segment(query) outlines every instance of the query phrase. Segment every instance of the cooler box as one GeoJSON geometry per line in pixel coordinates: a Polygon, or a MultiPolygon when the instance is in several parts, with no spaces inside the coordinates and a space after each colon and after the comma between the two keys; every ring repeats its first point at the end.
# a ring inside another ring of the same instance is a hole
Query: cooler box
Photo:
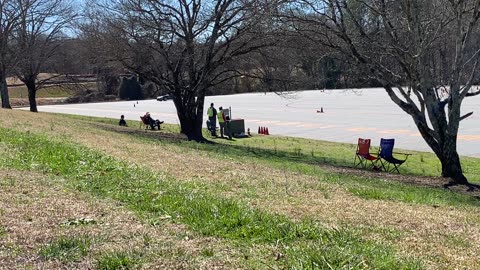
{"type": "Polygon", "coordinates": [[[244,119],[232,119],[230,124],[231,130],[232,135],[236,135],[240,134],[245,133],[245,128],[244,119]]]}

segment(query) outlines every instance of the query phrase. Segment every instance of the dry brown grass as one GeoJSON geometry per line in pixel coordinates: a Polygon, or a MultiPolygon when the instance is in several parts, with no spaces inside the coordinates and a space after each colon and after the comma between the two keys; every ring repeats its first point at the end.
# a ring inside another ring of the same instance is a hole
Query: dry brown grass
{"type": "Polygon", "coordinates": [[[294,219],[310,217],[329,227],[348,227],[360,230],[366,238],[394,245],[401,253],[420,258],[427,262],[429,269],[480,269],[480,210],[470,207],[437,207],[389,201],[365,200],[354,196],[338,185],[324,182],[317,178],[288,172],[259,165],[254,162],[240,164],[227,157],[219,159],[205,152],[182,148],[169,144],[160,144],[151,146],[131,136],[126,136],[112,130],[92,128],[98,125],[61,118],[55,115],[39,114],[32,119],[29,113],[8,111],[0,120],[2,126],[16,127],[15,120],[24,117],[29,124],[24,129],[63,137],[103,151],[118,158],[137,164],[142,164],[167,175],[173,176],[177,181],[198,182],[210,191],[247,202],[253,206],[267,211],[284,214],[294,219]]]}
{"type": "MultiPolygon", "coordinates": [[[[37,106],[48,105],[53,105],[64,104],[65,102],[65,98],[37,98],[37,106]]],[[[11,98],[10,101],[11,106],[15,108],[18,107],[29,107],[29,103],[28,98],[11,98]]]]}
{"type": "Polygon", "coordinates": [[[0,269],[94,269],[95,258],[111,251],[119,251],[138,252],[146,256],[142,269],[231,269],[236,267],[231,264],[236,261],[225,246],[219,241],[212,238],[198,237],[183,226],[166,223],[154,227],[141,221],[132,213],[114,201],[95,198],[88,195],[64,189],[60,179],[54,179],[36,174],[8,170],[0,174],[0,185],[2,192],[0,199],[0,224],[6,233],[0,237],[0,269]],[[64,262],[57,260],[46,260],[38,255],[41,247],[61,236],[86,236],[92,239],[92,245],[87,256],[77,262],[64,262]],[[83,218],[93,219],[95,224],[72,226],[64,226],[67,220],[83,218]],[[215,257],[209,258],[201,257],[200,252],[204,249],[212,249],[215,253],[215,257]]]}

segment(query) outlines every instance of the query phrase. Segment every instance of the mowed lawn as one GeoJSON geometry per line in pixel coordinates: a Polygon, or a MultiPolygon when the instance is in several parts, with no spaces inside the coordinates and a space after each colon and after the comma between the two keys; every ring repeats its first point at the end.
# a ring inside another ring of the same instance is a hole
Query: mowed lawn
{"type": "MultiPolygon", "coordinates": [[[[0,118],[0,269],[300,269],[480,269],[480,192],[461,187],[442,188],[446,181],[439,177],[440,164],[432,154],[413,152],[399,174],[390,174],[352,169],[355,145],[273,136],[260,136],[232,141],[215,139],[213,144],[200,144],[186,141],[178,132],[178,126],[168,125],[161,131],[142,131],[134,121],[126,128],[116,126],[117,120],[1,110],[0,118]]],[[[480,184],[480,159],[462,158],[463,167],[470,181],[480,184]]]]}

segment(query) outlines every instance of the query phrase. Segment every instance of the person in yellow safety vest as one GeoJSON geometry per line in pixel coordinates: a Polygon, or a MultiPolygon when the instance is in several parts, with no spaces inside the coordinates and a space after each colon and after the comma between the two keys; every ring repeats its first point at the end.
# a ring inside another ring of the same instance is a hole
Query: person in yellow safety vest
{"type": "Polygon", "coordinates": [[[221,138],[225,137],[224,136],[225,121],[226,122],[225,116],[223,112],[223,108],[221,107],[219,107],[219,110],[217,114],[218,121],[220,126],[220,130],[221,138]]]}
{"type": "Polygon", "coordinates": [[[212,138],[213,137],[216,137],[216,125],[217,111],[214,107],[214,103],[211,103],[211,104],[207,111],[208,119],[209,123],[208,127],[211,133],[212,138]]]}

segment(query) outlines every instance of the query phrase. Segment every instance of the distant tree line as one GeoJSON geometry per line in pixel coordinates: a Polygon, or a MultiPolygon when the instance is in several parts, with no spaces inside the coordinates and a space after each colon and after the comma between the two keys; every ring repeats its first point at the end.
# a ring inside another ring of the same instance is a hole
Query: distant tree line
{"type": "MultiPolygon", "coordinates": [[[[15,77],[22,81],[28,89],[28,94],[31,111],[36,111],[36,93],[52,80],[61,75],[70,75],[93,74],[97,77],[97,88],[79,92],[85,94],[92,91],[98,91],[106,96],[116,96],[122,99],[151,98],[168,92],[168,86],[143,73],[152,59],[140,44],[129,48],[137,54],[128,58],[128,66],[124,55],[118,54],[126,48],[119,48],[118,39],[127,37],[121,28],[124,18],[114,18],[112,14],[101,13],[102,5],[116,7],[118,12],[127,7],[134,8],[139,5],[152,5],[152,1],[90,1],[83,7],[75,6],[73,2],[65,0],[0,0],[0,30],[0,90],[3,108],[10,108],[7,82],[7,77],[15,77]],[[141,86],[139,94],[125,95],[125,88],[119,88],[124,77],[136,77],[141,86]],[[39,79],[39,73],[51,73],[51,77],[39,79]]],[[[250,39],[255,35],[263,35],[264,44],[248,52],[235,55],[235,61],[226,62],[223,67],[225,74],[232,72],[236,75],[223,76],[220,83],[206,89],[206,95],[216,95],[251,92],[278,92],[311,89],[326,89],[380,86],[377,82],[360,76],[346,63],[327,50],[310,44],[310,39],[289,33],[282,28],[268,29],[273,27],[264,22],[256,25],[257,29],[249,29],[250,39]],[[274,32],[276,37],[271,37],[274,32]]],[[[270,17],[272,24],[280,21],[270,17]]],[[[234,4],[235,0],[227,3],[234,4]]]]}

